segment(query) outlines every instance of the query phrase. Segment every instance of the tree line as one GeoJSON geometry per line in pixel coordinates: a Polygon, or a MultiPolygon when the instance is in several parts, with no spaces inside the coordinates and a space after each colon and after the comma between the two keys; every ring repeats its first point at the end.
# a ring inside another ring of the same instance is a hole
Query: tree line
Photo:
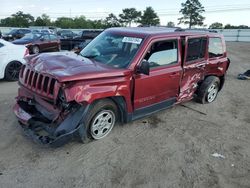
{"type": "Polygon", "coordinates": [[[155,26],[160,24],[160,20],[157,14],[152,7],[148,7],[142,12],[138,11],[134,8],[127,8],[123,9],[121,14],[117,17],[115,14],[111,13],[104,19],[94,20],[86,19],[84,15],[72,18],[68,17],[59,17],[53,21],[48,15],[44,14],[35,18],[30,14],[20,11],[16,13],[11,15],[11,16],[0,20],[0,26],[9,27],[18,27],[41,26],[53,26],[61,28],[73,28],[71,29],[78,28],[96,28],[94,29],[103,28],[129,26],[134,23],[151,26],[155,26]]]}
{"type": "Polygon", "coordinates": [[[212,23],[209,27],[209,29],[250,29],[250,27],[246,25],[239,25],[237,26],[229,24],[223,25],[222,23],[216,22],[214,23],[212,23]]]}
{"type": "MultiPolygon", "coordinates": [[[[20,11],[6,18],[0,20],[0,26],[9,27],[18,27],[41,26],[53,26],[61,28],[69,28],[73,29],[84,28],[103,29],[111,27],[131,26],[133,23],[138,24],[144,26],[155,26],[160,25],[160,18],[152,7],[146,7],[145,11],[139,11],[134,8],[126,8],[122,10],[122,13],[117,16],[115,14],[111,13],[104,19],[93,20],[87,19],[84,15],[72,18],[70,17],[59,17],[55,20],[52,20],[48,15],[44,14],[36,18],[29,14],[20,11]]],[[[205,17],[202,15],[205,11],[205,9],[199,1],[200,0],[186,0],[186,2],[181,4],[181,8],[179,12],[183,15],[177,20],[179,20],[178,24],[184,24],[191,28],[197,26],[205,27],[204,23],[205,17]]],[[[245,29],[250,27],[243,25],[235,26],[228,24],[224,26],[222,23],[215,22],[208,27],[211,29],[245,29]]],[[[175,22],[169,21],[166,26],[169,27],[175,27],[175,22]]]]}

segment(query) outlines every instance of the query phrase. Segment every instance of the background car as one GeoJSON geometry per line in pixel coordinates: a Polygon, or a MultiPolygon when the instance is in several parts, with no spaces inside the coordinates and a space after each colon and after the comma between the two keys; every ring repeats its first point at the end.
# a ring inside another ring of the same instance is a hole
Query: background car
{"type": "Polygon", "coordinates": [[[69,51],[73,49],[77,49],[77,51],[81,51],[82,48],[79,46],[84,46],[85,48],[85,44],[89,43],[92,40],[97,36],[104,30],[101,29],[86,29],[82,31],[75,37],[71,38],[61,38],[61,49],[64,50],[69,50],[69,51]]]}
{"type": "Polygon", "coordinates": [[[62,39],[71,39],[79,35],[77,35],[77,34],[70,30],[59,30],[57,33],[58,36],[62,39]]]}
{"type": "Polygon", "coordinates": [[[22,64],[26,63],[25,62],[25,60],[23,58],[28,55],[29,55],[29,50],[24,46],[15,45],[2,39],[0,39],[0,79],[6,78],[5,79],[10,81],[14,81],[18,80],[19,72],[21,68],[22,64]]]}
{"type": "Polygon", "coordinates": [[[41,29],[40,32],[46,34],[54,34],[54,31],[50,29],[41,29]]]}
{"type": "Polygon", "coordinates": [[[13,44],[22,45],[26,45],[26,46],[30,51],[31,54],[35,54],[46,51],[60,51],[60,42],[59,38],[55,35],[54,34],[38,33],[29,33],[22,38],[14,41],[12,42],[13,44]]]}
{"type": "Polygon", "coordinates": [[[31,30],[29,29],[12,29],[11,31],[5,34],[3,34],[2,38],[7,41],[11,41],[22,38],[25,34],[30,33],[31,33],[31,30]]]}

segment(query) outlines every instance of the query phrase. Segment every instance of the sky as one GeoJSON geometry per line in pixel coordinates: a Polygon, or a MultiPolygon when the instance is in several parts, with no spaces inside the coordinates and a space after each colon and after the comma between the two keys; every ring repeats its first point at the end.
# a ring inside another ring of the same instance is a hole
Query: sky
{"type": "MultiPolygon", "coordinates": [[[[0,13],[0,19],[7,17],[18,11],[22,11],[26,13],[29,13],[35,17],[39,16],[44,13],[50,16],[54,20],[58,17],[66,16],[67,17],[73,17],[83,15],[89,19],[104,19],[109,13],[113,13],[118,16],[124,8],[130,8],[134,7],[138,10],[143,11],[148,6],[152,6],[160,18],[161,25],[166,25],[170,20],[176,24],[178,23],[178,18],[182,16],[179,12],[181,5],[186,0],[126,0],[122,1],[114,0],[1,0],[0,13]]],[[[213,0],[200,0],[206,11],[203,15],[206,18],[204,22],[208,27],[211,23],[218,22],[225,24],[238,25],[246,25],[250,26],[250,0],[229,0],[225,1],[213,0]]]]}

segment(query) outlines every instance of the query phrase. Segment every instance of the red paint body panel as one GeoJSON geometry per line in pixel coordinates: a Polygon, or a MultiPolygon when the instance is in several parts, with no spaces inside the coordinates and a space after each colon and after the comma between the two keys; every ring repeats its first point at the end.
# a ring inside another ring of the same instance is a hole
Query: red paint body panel
{"type": "MultiPolygon", "coordinates": [[[[89,104],[96,100],[109,97],[123,97],[126,103],[127,113],[132,113],[136,110],[142,108],[164,101],[170,98],[176,98],[176,103],[178,103],[192,99],[199,82],[209,75],[223,76],[226,72],[228,61],[226,55],[225,44],[223,39],[224,54],[221,58],[209,59],[207,53],[204,59],[194,62],[185,62],[183,49],[181,41],[184,38],[197,37],[201,36],[208,37],[218,37],[223,38],[219,35],[214,33],[204,34],[181,32],[167,32],[161,29],[157,30],[151,29],[146,30],[138,28],[135,29],[131,28],[116,28],[107,30],[104,32],[112,32],[122,34],[126,34],[126,36],[140,37],[144,39],[142,44],[134,58],[130,64],[126,69],[120,69],[105,65],[90,59],[82,57],[72,53],[67,53],[66,55],[56,54],[44,54],[26,57],[27,64],[21,75],[20,80],[19,98],[31,98],[36,100],[49,110],[53,105],[44,102],[44,99],[51,100],[55,108],[58,97],[59,89],[63,91],[67,102],[85,103],[89,104]],[[136,73],[137,67],[141,62],[149,47],[154,41],[174,39],[178,40],[178,63],[170,66],[163,66],[150,70],[150,75],[145,75],[136,73]],[[43,100],[39,100],[40,96],[43,100]]],[[[16,106],[15,111],[18,117],[20,116],[16,106]]],[[[56,108],[57,114],[59,109],[56,108]]]]}

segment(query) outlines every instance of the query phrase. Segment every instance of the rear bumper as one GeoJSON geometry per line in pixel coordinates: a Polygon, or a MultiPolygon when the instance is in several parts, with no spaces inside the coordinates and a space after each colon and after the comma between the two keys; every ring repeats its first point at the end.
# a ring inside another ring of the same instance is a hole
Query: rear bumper
{"type": "Polygon", "coordinates": [[[71,140],[80,136],[80,133],[86,132],[85,127],[83,123],[83,119],[89,106],[82,106],[68,114],[66,118],[62,121],[58,123],[53,123],[43,122],[39,120],[35,115],[28,112],[23,109],[20,104],[16,103],[13,109],[16,116],[24,132],[27,136],[31,138],[37,143],[54,147],[58,147],[65,144],[71,140]]]}

